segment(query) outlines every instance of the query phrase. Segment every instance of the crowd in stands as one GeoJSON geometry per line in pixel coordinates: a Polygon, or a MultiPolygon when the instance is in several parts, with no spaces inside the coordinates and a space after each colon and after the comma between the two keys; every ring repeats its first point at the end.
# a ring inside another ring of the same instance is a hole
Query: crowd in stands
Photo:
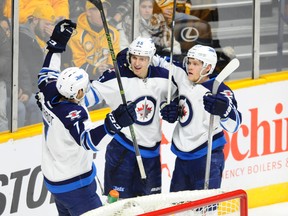
{"type": "MultiPolygon", "coordinates": [[[[114,66],[113,65],[100,13],[96,7],[88,1],[78,0],[19,0],[19,47],[18,120],[18,127],[29,125],[41,122],[41,114],[37,107],[34,96],[37,90],[37,81],[35,78],[42,66],[43,59],[46,53],[46,45],[45,41],[51,36],[55,23],[65,18],[68,18],[77,23],[77,28],[74,32],[66,51],[62,58],[62,69],[72,66],[80,67],[86,70],[92,79],[98,79],[104,71],[114,66]]],[[[184,50],[181,43],[175,37],[173,43],[173,49],[171,49],[171,24],[173,12],[173,0],[139,0],[139,25],[138,35],[152,37],[157,49],[157,54],[169,56],[171,51],[176,55],[182,55],[184,50]]],[[[0,3],[0,79],[0,102],[0,131],[9,130],[9,122],[11,122],[11,85],[12,69],[11,28],[12,0],[5,0],[0,3]]],[[[104,11],[106,16],[115,54],[119,53],[123,49],[127,47],[132,40],[133,0],[127,0],[121,1],[115,0],[102,0],[104,11]]],[[[187,8],[191,7],[191,1],[177,1],[177,8],[175,18],[179,20],[183,19],[196,21],[201,18],[193,15],[187,8]]],[[[97,109],[107,106],[104,104],[100,104],[95,108],[97,109]]]]}

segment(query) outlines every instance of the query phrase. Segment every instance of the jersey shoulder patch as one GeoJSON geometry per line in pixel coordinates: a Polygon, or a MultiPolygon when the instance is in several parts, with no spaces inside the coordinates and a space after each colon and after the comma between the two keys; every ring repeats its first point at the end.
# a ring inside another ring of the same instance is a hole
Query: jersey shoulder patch
{"type": "Polygon", "coordinates": [[[80,106],[80,105],[69,102],[62,102],[57,106],[53,108],[55,109],[54,111],[57,116],[64,125],[66,129],[67,128],[68,128],[76,122],[80,121],[84,121],[88,119],[88,114],[84,107],[80,106]]]}

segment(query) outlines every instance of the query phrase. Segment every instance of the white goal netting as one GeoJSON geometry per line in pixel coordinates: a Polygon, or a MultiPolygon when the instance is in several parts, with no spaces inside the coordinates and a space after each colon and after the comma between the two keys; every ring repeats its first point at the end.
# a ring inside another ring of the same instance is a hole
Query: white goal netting
{"type": "Polygon", "coordinates": [[[81,216],[121,216],[150,215],[155,215],[196,216],[204,215],[207,216],[214,216],[219,215],[234,216],[239,215],[243,216],[240,211],[241,207],[240,197],[230,196],[229,192],[218,189],[211,190],[205,190],[185,191],[169,193],[165,193],[132,198],[120,200],[114,203],[105,205],[97,209],[87,212],[81,216]],[[191,207],[183,206],[188,203],[193,205],[191,207]],[[196,202],[200,201],[200,205],[196,202]]]}

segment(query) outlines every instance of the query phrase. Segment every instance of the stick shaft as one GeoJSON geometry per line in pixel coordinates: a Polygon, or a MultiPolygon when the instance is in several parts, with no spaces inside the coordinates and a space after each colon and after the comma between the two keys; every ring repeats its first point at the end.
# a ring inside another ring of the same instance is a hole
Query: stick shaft
{"type": "MultiPolygon", "coordinates": [[[[114,50],[113,45],[110,34],[102,4],[101,0],[88,0],[97,7],[100,13],[107,40],[110,52],[114,67],[118,85],[119,87],[120,93],[122,100],[123,104],[127,104],[125,94],[122,83],[118,65],[114,50]]],[[[137,143],[136,137],[133,125],[130,125],[129,128],[133,143],[133,145],[137,159],[137,161],[139,169],[141,176],[142,179],[146,179],[146,175],[143,164],[141,155],[140,154],[139,147],[137,143]]]]}
{"type": "MultiPolygon", "coordinates": [[[[211,162],[212,148],[214,124],[214,115],[210,115],[210,119],[208,133],[208,140],[207,153],[206,164],[205,175],[204,188],[205,190],[209,189],[209,182],[210,176],[211,162]]],[[[216,78],[213,84],[212,90],[212,94],[217,94],[218,89],[221,83],[233,72],[239,67],[240,63],[238,59],[235,58],[231,60],[227,65],[219,74],[216,78]]]]}
{"type": "Polygon", "coordinates": [[[176,6],[176,0],[174,0],[173,5],[172,24],[171,22],[171,44],[170,59],[169,76],[168,81],[169,79],[168,88],[167,99],[167,103],[169,104],[171,100],[171,88],[173,65],[173,59],[174,43],[174,36],[175,22],[176,6]]]}

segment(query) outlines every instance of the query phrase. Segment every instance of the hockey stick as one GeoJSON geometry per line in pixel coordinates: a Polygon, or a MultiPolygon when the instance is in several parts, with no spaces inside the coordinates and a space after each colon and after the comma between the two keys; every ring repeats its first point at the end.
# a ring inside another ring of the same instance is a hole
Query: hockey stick
{"type": "MultiPolygon", "coordinates": [[[[103,186],[98,176],[99,175],[96,175],[96,179],[100,188],[102,196],[103,194],[104,196],[104,191],[103,186]]],[[[93,160],[96,160],[97,154],[98,153],[93,153],[93,160]]]]}
{"type": "Polygon", "coordinates": [[[101,194],[104,195],[104,190],[101,182],[98,176],[96,174],[96,178],[99,186],[100,186],[101,194]]]}
{"type": "Polygon", "coordinates": [[[168,82],[169,80],[168,87],[167,100],[167,104],[170,104],[171,98],[171,85],[172,79],[173,61],[173,57],[174,41],[174,37],[175,21],[176,5],[176,0],[174,0],[173,5],[172,24],[171,22],[171,45],[170,58],[169,75],[168,82]]]}
{"type": "MultiPolygon", "coordinates": [[[[232,73],[239,67],[240,63],[238,59],[236,58],[235,58],[231,60],[226,66],[219,74],[215,79],[213,85],[212,89],[212,93],[213,95],[217,94],[218,89],[221,83],[232,73]]],[[[214,115],[211,114],[210,117],[209,127],[208,134],[208,144],[206,164],[205,177],[204,188],[205,190],[209,188],[209,181],[210,173],[211,161],[212,145],[213,135],[214,115]]]]}
{"type": "MultiPolygon", "coordinates": [[[[101,0],[89,0],[91,3],[97,7],[100,13],[103,24],[104,30],[105,30],[106,38],[108,43],[111,56],[113,61],[113,65],[115,69],[115,72],[122,100],[123,104],[127,104],[127,103],[124,90],[122,84],[119,70],[112,42],[110,35],[109,30],[106,19],[101,0]]],[[[136,137],[133,125],[130,125],[129,127],[131,135],[133,141],[133,145],[135,152],[138,165],[140,173],[142,179],[146,179],[146,175],[143,164],[141,155],[140,154],[139,147],[137,143],[136,137]]]]}

